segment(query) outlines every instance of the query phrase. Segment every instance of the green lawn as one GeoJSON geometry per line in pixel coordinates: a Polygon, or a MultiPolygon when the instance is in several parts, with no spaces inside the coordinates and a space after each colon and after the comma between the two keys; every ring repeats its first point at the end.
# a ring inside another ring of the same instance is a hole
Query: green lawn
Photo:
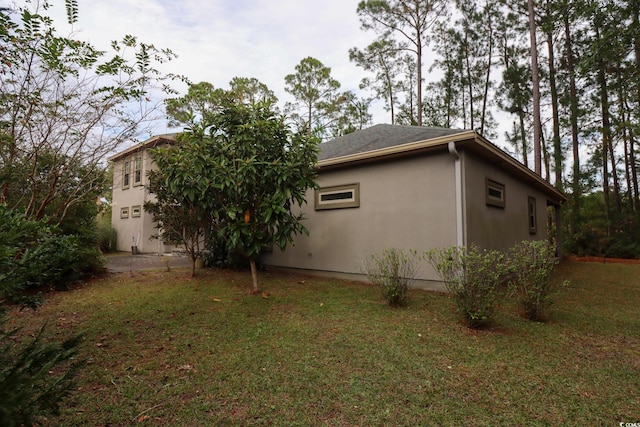
{"type": "Polygon", "coordinates": [[[26,331],[48,321],[50,335],[61,338],[80,331],[87,331],[81,354],[88,361],[78,379],[78,387],[66,404],[61,418],[47,420],[49,425],[116,426],[137,424],[171,426],[230,425],[306,426],[311,425],[348,426],[418,425],[611,426],[640,420],[640,266],[562,262],[553,280],[569,279],[573,284],[558,298],[546,323],[531,323],[519,317],[515,306],[504,305],[491,329],[472,331],[462,326],[449,295],[412,290],[408,308],[390,309],[380,300],[376,290],[364,284],[310,277],[262,273],[262,286],[271,294],[266,298],[249,294],[250,273],[221,271],[202,272],[199,278],[188,279],[186,270],[159,271],[118,275],[95,281],[78,290],[52,295],[38,312],[12,312],[13,323],[28,325],[26,331]]]}

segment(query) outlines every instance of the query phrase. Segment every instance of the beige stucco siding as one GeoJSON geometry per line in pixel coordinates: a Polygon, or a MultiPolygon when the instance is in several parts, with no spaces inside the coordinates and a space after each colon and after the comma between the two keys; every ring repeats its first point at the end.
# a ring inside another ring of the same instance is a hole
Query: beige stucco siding
{"type": "MultiPolygon", "coordinates": [[[[437,154],[421,154],[409,159],[395,160],[337,170],[321,171],[317,182],[323,187],[360,183],[360,206],[356,208],[321,210],[314,210],[314,190],[309,191],[307,196],[308,204],[302,208],[307,218],[304,223],[309,230],[310,236],[297,236],[294,247],[289,247],[283,252],[276,248],[269,254],[265,254],[262,261],[268,265],[338,273],[360,274],[362,256],[391,247],[423,251],[435,247],[451,246],[456,243],[454,159],[444,151],[437,154]]],[[[438,280],[428,263],[424,262],[420,267],[420,277],[429,280],[438,280]]]]}
{"type": "Polygon", "coordinates": [[[468,153],[463,153],[463,160],[465,179],[465,192],[466,198],[465,207],[467,230],[467,244],[475,244],[482,248],[503,250],[522,240],[534,239],[538,240],[547,238],[547,197],[540,191],[489,163],[468,153]],[[504,208],[487,205],[486,198],[486,182],[487,178],[504,185],[505,203],[504,208]],[[529,197],[535,199],[536,208],[537,230],[535,234],[530,233],[529,226],[528,205],[529,197]]]}
{"type": "Polygon", "coordinates": [[[118,235],[117,249],[121,251],[130,251],[133,244],[137,240],[138,252],[156,252],[165,250],[164,246],[161,246],[157,240],[151,238],[157,231],[150,215],[144,212],[144,202],[153,198],[146,189],[148,171],[155,167],[149,151],[145,149],[131,154],[114,162],[113,196],[112,211],[112,224],[118,235]],[[134,183],[134,170],[133,165],[137,156],[142,156],[141,182],[134,183]],[[123,187],[123,172],[124,164],[128,160],[131,165],[129,187],[123,187]],[[128,209],[128,217],[122,218],[122,208],[128,209]],[[140,214],[135,216],[133,210],[140,207],[140,214]]]}

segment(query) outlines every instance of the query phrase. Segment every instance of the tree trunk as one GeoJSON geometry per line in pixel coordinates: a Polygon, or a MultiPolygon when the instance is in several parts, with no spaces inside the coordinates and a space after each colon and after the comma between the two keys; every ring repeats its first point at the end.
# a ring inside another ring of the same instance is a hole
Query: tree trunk
{"type": "MultiPolygon", "coordinates": [[[[560,126],[558,102],[558,93],[556,85],[556,73],[555,64],[554,45],[553,32],[550,30],[547,34],[547,40],[549,56],[548,60],[549,66],[549,86],[551,98],[552,115],[554,164],[555,185],[557,189],[562,189],[562,174],[563,168],[562,153],[560,135],[560,126]]],[[[547,8],[550,14],[550,1],[547,0],[547,8]]]]}
{"type": "Polygon", "coordinates": [[[474,118],[474,101],[472,79],[471,71],[471,67],[469,59],[469,55],[468,30],[467,28],[464,28],[465,34],[464,48],[466,71],[469,99],[468,104],[469,102],[470,118],[469,129],[475,129],[474,118]]]}
{"type": "Polygon", "coordinates": [[[422,108],[423,110],[422,97],[422,36],[421,32],[417,29],[417,35],[416,40],[418,41],[417,46],[417,59],[416,57],[417,65],[417,101],[416,99],[417,107],[417,125],[422,127],[422,121],[423,115],[422,108]]]}
{"type": "MultiPolygon", "coordinates": [[[[602,144],[601,148],[602,162],[602,186],[603,190],[605,215],[607,235],[610,235],[610,199],[609,176],[608,166],[610,146],[610,121],[608,99],[608,92],[605,68],[606,66],[602,57],[602,52],[597,52],[598,60],[596,65],[597,69],[597,81],[599,86],[602,121],[602,144]]],[[[600,40],[599,24],[595,21],[594,26],[596,40],[600,40]]]]}
{"type": "Polygon", "coordinates": [[[493,44],[494,39],[493,30],[493,25],[492,16],[493,15],[489,14],[488,21],[487,26],[488,24],[489,38],[488,42],[489,44],[488,48],[487,70],[485,80],[483,101],[482,108],[480,127],[480,134],[483,135],[484,131],[486,117],[487,103],[489,94],[490,78],[491,70],[492,66],[493,44]]]}
{"type": "MultiPolygon", "coordinates": [[[[620,120],[623,124],[621,127],[623,147],[625,179],[627,184],[627,202],[629,214],[633,213],[634,209],[634,199],[631,166],[632,164],[629,145],[629,140],[627,128],[629,122],[628,122],[627,117],[631,120],[631,113],[627,112],[625,90],[622,85],[620,85],[618,91],[620,114],[621,115],[620,120]]],[[[618,76],[618,80],[622,77],[618,76]]]]}
{"type": "MultiPolygon", "coordinates": [[[[640,196],[638,184],[637,170],[635,166],[636,162],[635,155],[635,139],[636,134],[634,129],[632,126],[629,130],[630,148],[630,158],[632,165],[632,170],[634,193],[634,206],[636,211],[640,211],[640,196]]],[[[640,8],[636,2],[633,14],[633,24],[636,29],[634,40],[634,45],[636,78],[636,82],[640,81],[640,35],[637,29],[640,28],[640,8]]],[[[636,107],[639,114],[640,114],[640,84],[636,83],[637,96],[636,103],[636,107]]]]}
{"type": "Polygon", "coordinates": [[[535,13],[534,0],[528,0],[529,23],[531,50],[532,79],[533,99],[533,133],[534,155],[534,172],[541,176],[542,163],[541,150],[541,139],[540,96],[539,74],[536,30],[535,13]]]}
{"type": "Polygon", "coordinates": [[[523,159],[523,163],[525,167],[528,167],[528,157],[527,148],[525,127],[524,114],[522,107],[520,107],[518,111],[519,120],[520,126],[520,136],[522,145],[523,159]]]}
{"type": "Polygon", "coordinates": [[[551,171],[550,164],[549,151],[546,143],[546,139],[542,133],[541,135],[541,150],[543,158],[544,170],[544,179],[548,182],[550,182],[550,169],[551,171]]]}
{"type": "Polygon", "coordinates": [[[253,288],[253,292],[257,294],[259,291],[259,286],[257,269],[255,260],[252,258],[248,261],[250,261],[250,267],[251,271],[253,288]]]}
{"type": "Polygon", "coordinates": [[[580,200],[581,196],[580,171],[578,116],[579,112],[578,107],[577,91],[572,39],[571,32],[571,27],[569,19],[569,10],[565,7],[564,14],[565,46],[567,71],[569,79],[570,103],[570,123],[572,144],[573,166],[572,194],[573,202],[573,212],[572,216],[573,228],[575,230],[580,220],[580,200]]]}

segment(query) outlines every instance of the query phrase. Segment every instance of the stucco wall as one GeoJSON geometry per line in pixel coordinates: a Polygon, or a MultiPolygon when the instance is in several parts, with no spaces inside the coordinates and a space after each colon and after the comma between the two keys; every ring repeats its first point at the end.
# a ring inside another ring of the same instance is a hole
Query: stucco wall
{"type": "Polygon", "coordinates": [[[467,228],[467,244],[473,243],[482,248],[503,250],[522,240],[539,240],[547,238],[547,197],[540,191],[506,173],[498,167],[468,153],[463,153],[463,169],[465,176],[465,184],[466,204],[465,209],[467,228]],[[505,208],[486,205],[486,177],[505,185],[505,208]],[[536,199],[537,232],[532,235],[529,230],[528,213],[528,202],[530,196],[536,199]]]}
{"type": "MultiPolygon", "coordinates": [[[[318,182],[321,187],[360,183],[360,207],[315,211],[314,206],[314,190],[309,191],[307,198],[308,204],[302,208],[307,218],[304,223],[309,230],[309,236],[297,236],[294,247],[289,247],[283,252],[275,246],[272,253],[263,255],[262,261],[268,265],[337,273],[360,274],[362,257],[375,251],[392,247],[423,251],[431,248],[451,246],[456,243],[454,159],[444,151],[438,154],[420,155],[413,158],[366,165],[341,170],[325,171],[320,174],[318,182]]],[[[420,277],[428,281],[440,281],[427,261],[420,264],[420,277]]]]}
{"type": "Polygon", "coordinates": [[[114,161],[112,217],[112,224],[118,235],[117,249],[121,251],[130,251],[134,240],[137,241],[138,251],[142,253],[163,252],[171,249],[150,237],[158,232],[150,215],[143,210],[144,202],[153,198],[146,190],[148,171],[155,167],[148,149],[133,153],[127,157],[114,161]],[[133,162],[135,157],[142,154],[142,180],[140,184],[133,184],[133,162]],[[132,161],[130,184],[128,188],[123,188],[123,167],[125,161],[132,161]],[[133,206],[141,206],[140,216],[135,217],[131,214],[133,206]],[[121,218],[121,208],[129,208],[129,218],[121,218]]]}

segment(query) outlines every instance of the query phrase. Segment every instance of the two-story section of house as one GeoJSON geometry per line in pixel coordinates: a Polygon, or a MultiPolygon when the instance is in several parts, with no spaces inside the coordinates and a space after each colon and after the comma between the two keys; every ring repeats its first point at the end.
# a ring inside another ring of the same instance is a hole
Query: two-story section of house
{"type": "Polygon", "coordinates": [[[145,253],[157,253],[161,254],[172,250],[171,246],[164,244],[161,240],[151,238],[158,233],[156,225],[151,216],[144,211],[144,203],[148,200],[153,200],[154,196],[149,193],[147,172],[156,167],[151,155],[150,149],[160,146],[175,143],[175,135],[158,135],[119,153],[109,159],[113,164],[112,205],[112,225],[117,232],[117,250],[122,251],[132,251],[134,246],[136,252],[145,253]]]}

